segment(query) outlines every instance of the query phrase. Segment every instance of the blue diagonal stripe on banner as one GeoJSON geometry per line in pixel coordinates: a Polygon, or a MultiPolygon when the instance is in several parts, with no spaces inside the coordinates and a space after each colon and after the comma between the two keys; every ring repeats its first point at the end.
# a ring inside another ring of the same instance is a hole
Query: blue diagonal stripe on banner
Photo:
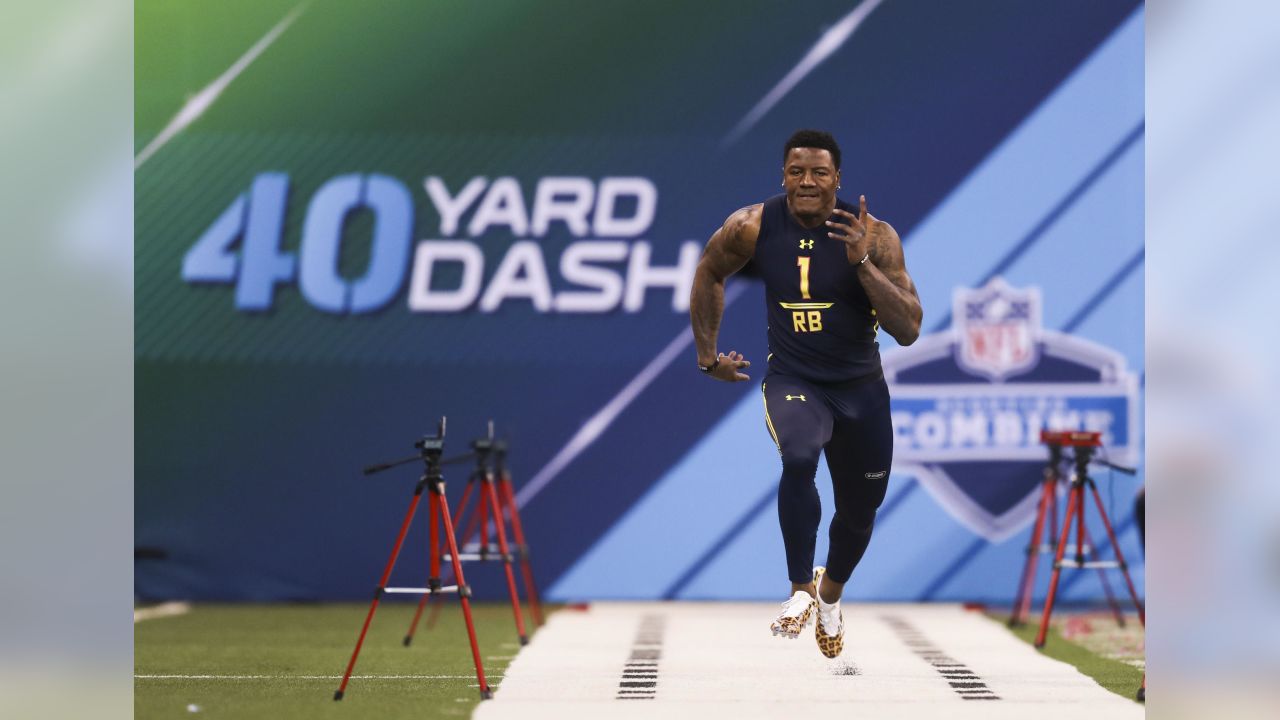
{"type": "MultiPolygon", "coordinates": [[[[1003,273],[1040,240],[1059,218],[1083,196],[1085,191],[1103,176],[1145,132],[1145,118],[1132,130],[1074,186],[1065,193],[1061,200],[1020,240],[1011,249],[974,287],[981,287],[994,277],[1003,273]]],[[[951,326],[952,316],[949,309],[934,327],[932,332],[939,332],[951,326]]]]}
{"type": "Polygon", "coordinates": [[[1092,314],[1094,310],[1106,300],[1117,287],[1121,284],[1145,261],[1145,245],[1139,251],[1126,262],[1074,316],[1063,325],[1063,331],[1068,333],[1073,332],[1092,314]]]}
{"type": "Polygon", "coordinates": [[[935,577],[921,593],[918,599],[922,601],[928,601],[967,564],[974,558],[987,543],[986,538],[978,537],[969,544],[951,564],[935,577]]]}
{"type": "Polygon", "coordinates": [[[771,487],[762,494],[738,520],[721,535],[711,542],[708,546],[662,594],[662,600],[672,600],[687,586],[718,553],[744,531],[748,525],[776,499],[777,487],[771,487]]]}

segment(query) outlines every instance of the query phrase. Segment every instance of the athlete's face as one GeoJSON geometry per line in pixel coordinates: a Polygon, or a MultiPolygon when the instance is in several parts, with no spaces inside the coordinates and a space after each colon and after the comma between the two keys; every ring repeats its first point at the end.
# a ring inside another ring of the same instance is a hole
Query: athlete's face
{"type": "Polygon", "coordinates": [[[821,216],[825,218],[834,209],[836,190],[839,184],[840,175],[828,150],[801,147],[790,149],[783,167],[783,182],[789,207],[798,216],[821,216]]]}

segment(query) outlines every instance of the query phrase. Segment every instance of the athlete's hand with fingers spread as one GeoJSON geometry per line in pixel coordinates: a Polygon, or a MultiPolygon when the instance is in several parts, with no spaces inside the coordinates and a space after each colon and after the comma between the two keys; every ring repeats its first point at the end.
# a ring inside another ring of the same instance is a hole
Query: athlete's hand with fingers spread
{"type": "Polygon", "coordinates": [[[749,376],[739,371],[750,367],[751,363],[740,354],[732,350],[728,354],[718,353],[718,363],[714,369],[707,374],[715,379],[727,382],[737,382],[750,380],[749,376]]]}
{"type": "Polygon", "coordinates": [[[879,222],[867,209],[865,195],[860,195],[860,217],[839,208],[834,209],[833,214],[847,220],[846,224],[831,220],[825,221],[830,230],[827,236],[845,242],[847,259],[852,264],[860,264],[864,258],[868,256],[874,248],[874,235],[879,222]]]}

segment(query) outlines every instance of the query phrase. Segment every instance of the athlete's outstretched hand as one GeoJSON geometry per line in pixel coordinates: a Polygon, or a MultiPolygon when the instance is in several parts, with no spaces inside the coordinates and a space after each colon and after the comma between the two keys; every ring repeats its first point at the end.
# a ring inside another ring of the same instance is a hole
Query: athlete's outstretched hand
{"type": "Polygon", "coordinates": [[[740,354],[735,351],[730,351],[727,355],[723,353],[718,354],[718,364],[708,375],[718,380],[729,382],[737,382],[750,380],[749,376],[739,371],[750,367],[751,363],[740,354]]]}
{"type": "Polygon", "coordinates": [[[833,211],[835,215],[847,219],[847,223],[828,220],[825,224],[832,230],[827,233],[829,237],[845,242],[847,259],[852,264],[859,264],[874,248],[873,236],[879,222],[868,212],[865,195],[860,195],[860,218],[851,213],[838,208],[833,211]]]}

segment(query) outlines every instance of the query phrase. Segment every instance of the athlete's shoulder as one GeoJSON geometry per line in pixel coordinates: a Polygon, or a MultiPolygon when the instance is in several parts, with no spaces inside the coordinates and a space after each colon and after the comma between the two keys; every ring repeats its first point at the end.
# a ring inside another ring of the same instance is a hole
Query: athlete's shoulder
{"type": "Polygon", "coordinates": [[[750,207],[758,209],[755,220],[758,230],[757,236],[770,234],[782,230],[786,223],[786,194],[780,194],[768,198],[750,207]]]}
{"type": "Polygon", "coordinates": [[[699,266],[708,268],[714,277],[724,278],[740,270],[753,256],[759,232],[761,208],[760,204],[743,207],[732,213],[712,235],[704,250],[699,266]]]}
{"type": "Polygon", "coordinates": [[[764,211],[765,203],[756,203],[738,209],[727,218],[723,225],[723,232],[729,237],[739,242],[754,244],[760,233],[764,211]]]}

